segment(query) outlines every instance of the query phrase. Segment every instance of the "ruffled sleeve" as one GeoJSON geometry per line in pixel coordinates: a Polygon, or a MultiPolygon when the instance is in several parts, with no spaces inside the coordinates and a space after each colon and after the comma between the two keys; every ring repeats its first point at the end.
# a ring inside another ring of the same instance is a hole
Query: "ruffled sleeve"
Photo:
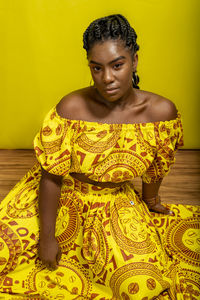
{"type": "Polygon", "coordinates": [[[169,173],[171,167],[175,162],[175,154],[178,149],[184,145],[183,138],[183,129],[181,115],[179,111],[175,120],[155,122],[154,125],[154,130],[156,143],[155,156],[153,161],[150,166],[147,170],[141,177],[143,182],[148,183],[154,183],[158,181],[164,177],[169,173]]]}
{"type": "Polygon", "coordinates": [[[74,138],[77,127],[77,124],[70,120],[59,117],[54,106],[46,116],[43,123],[42,127],[34,139],[34,148],[36,155],[37,159],[41,165],[43,169],[52,174],[57,175],[65,176],[69,173],[71,164],[71,153],[74,141],[74,138]]]}

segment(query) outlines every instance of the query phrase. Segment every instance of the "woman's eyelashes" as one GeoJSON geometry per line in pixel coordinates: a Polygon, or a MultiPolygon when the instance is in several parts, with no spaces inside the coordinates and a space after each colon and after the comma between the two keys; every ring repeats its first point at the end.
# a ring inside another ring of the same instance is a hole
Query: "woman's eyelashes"
{"type": "Polygon", "coordinates": [[[114,65],[115,70],[116,69],[120,69],[124,64],[125,63],[118,63],[114,65]]]}
{"type": "Polygon", "coordinates": [[[99,66],[92,66],[92,70],[96,72],[99,72],[101,69],[101,67],[99,66]]]}
{"type": "MultiPolygon", "coordinates": [[[[122,67],[124,63],[117,63],[115,64],[111,67],[115,70],[121,69],[121,67],[122,67]]],[[[93,66],[91,67],[93,71],[98,72],[102,70],[104,68],[100,66],[93,66]]]]}

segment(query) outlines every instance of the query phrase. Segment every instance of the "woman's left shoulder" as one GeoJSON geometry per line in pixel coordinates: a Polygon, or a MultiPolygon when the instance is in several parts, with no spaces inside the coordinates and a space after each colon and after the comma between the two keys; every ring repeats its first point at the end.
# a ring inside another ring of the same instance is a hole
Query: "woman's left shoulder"
{"type": "Polygon", "coordinates": [[[149,100],[148,112],[152,117],[156,121],[167,121],[176,119],[178,111],[175,104],[174,105],[173,101],[157,94],[155,94],[151,93],[149,100]]]}

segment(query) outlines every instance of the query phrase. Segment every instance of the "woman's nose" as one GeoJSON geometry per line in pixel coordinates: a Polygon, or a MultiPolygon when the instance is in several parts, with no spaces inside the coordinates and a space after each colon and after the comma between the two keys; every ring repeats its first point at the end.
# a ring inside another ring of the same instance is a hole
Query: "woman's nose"
{"type": "Polygon", "coordinates": [[[108,84],[114,81],[114,77],[112,73],[112,71],[107,69],[107,70],[104,71],[103,76],[103,82],[106,84],[108,84]]]}

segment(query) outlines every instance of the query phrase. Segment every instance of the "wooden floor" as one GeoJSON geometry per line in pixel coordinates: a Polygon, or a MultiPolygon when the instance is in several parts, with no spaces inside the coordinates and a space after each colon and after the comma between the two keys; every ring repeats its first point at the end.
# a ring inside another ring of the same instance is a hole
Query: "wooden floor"
{"type": "MultiPolygon", "coordinates": [[[[178,151],[176,155],[176,162],[168,176],[165,177],[162,184],[160,188],[160,192],[161,198],[163,203],[185,204],[200,205],[200,150],[187,150],[183,149],[178,151]]],[[[0,202],[10,190],[19,180],[31,167],[36,161],[36,159],[33,150],[0,150],[0,202]]],[[[141,190],[141,178],[137,178],[134,180],[136,187],[141,190]]]]}

